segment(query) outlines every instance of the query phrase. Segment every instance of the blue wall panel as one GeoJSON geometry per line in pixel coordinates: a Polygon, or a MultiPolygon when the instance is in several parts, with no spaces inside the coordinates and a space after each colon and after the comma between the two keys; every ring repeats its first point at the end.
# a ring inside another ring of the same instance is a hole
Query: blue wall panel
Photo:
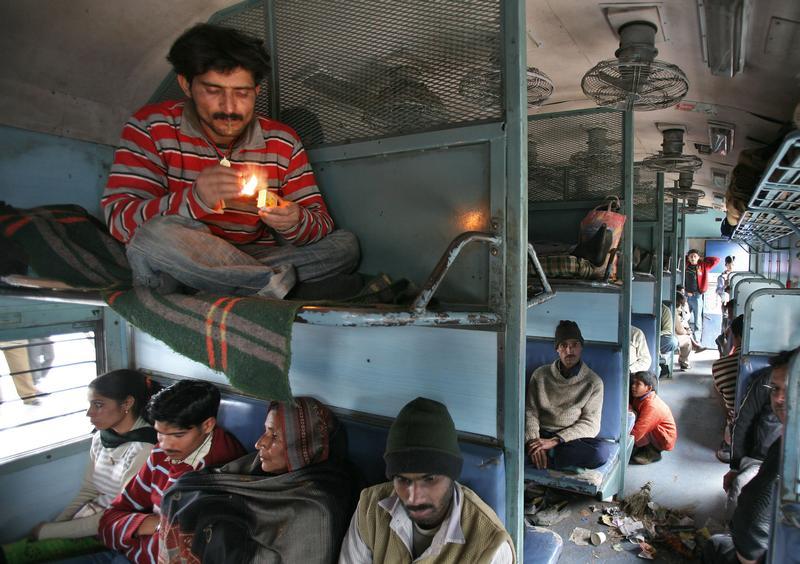
{"type": "Polygon", "coordinates": [[[655,280],[637,280],[632,282],[632,313],[650,314],[654,315],[655,280]]]}
{"type": "Polygon", "coordinates": [[[592,341],[619,343],[619,313],[621,305],[621,296],[618,292],[569,291],[558,288],[555,297],[541,305],[528,309],[527,317],[526,336],[553,338],[558,322],[563,319],[577,321],[584,339],[592,341]]]}
{"type": "Polygon", "coordinates": [[[80,205],[100,218],[99,200],[113,159],[114,147],[75,140],[9,127],[0,127],[0,199],[18,207],[32,207],[37,205],[70,203],[80,205]]]}
{"type": "MultiPolygon", "coordinates": [[[[493,437],[497,436],[497,334],[493,332],[421,327],[349,328],[295,324],[292,342],[293,359],[290,374],[290,381],[294,395],[312,395],[335,407],[384,416],[394,417],[404,404],[418,396],[429,397],[447,404],[458,430],[493,437]]],[[[176,375],[203,379],[228,384],[224,376],[171,351],[162,343],[139,331],[134,331],[135,362],[137,367],[176,375]]]]}
{"type": "Polygon", "coordinates": [[[0,528],[0,543],[6,543],[20,538],[29,533],[32,528],[40,522],[54,519],[72,500],[79,490],[85,469],[89,459],[88,453],[90,441],[88,439],[68,448],[72,453],[61,458],[52,451],[31,456],[24,464],[13,463],[0,467],[0,528]]]}

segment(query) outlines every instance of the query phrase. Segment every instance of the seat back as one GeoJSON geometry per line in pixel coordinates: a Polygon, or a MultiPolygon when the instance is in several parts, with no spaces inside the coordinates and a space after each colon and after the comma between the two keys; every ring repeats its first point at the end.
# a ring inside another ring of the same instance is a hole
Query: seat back
{"type": "MultiPolygon", "coordinates": [[[[622,412],[627,409],[627,402],[623,403],[623,376],[622,353],[619,346],[593,343],[586,343],[583,350],[582,359],[602,380],[604,384],[604,393],[601,426],[598,437],[618,441],[620,437],[622,412]]],[[[552,363],[557,357],[553,340],[528,338],[526,346],[526,373],[528,382],[533,371],[540,366],[552,363]]]]}
{"type": "Polygon", "coordinates": [[[755,373],[769,365],[770,355],[743,355],[740,357],[739,366],[739,373],[737,377],[736,388],[736,398],[735,407],[737,412],[745,396],[755,373]]]}
{"type": "MultiPolygon", "coordinates": [[[[499,448],[459,441],[464,462],[460,482],[474,491],[494,510],[501,520],[505,518],[505,468],[503,451],[499,448]]],[[[340,417],[340,421],[347,434],[348,458],[360,472],[368,485],[372,485],[387,481],[383,454],[385,449],[388,427],[377,425],[340,417]]],[[[221,402],[218,417],[218,423],[237,438],[250,453],[255,449],[254,445],[264,430],[268,402],[247,397],[225,394],[221,402]]]]}
{"type": "Polygon", "coordinates": [[[659,328],[656,327],[656,317],[651,314],[631,314],[631,324],[639,329],[644,333],[649,351],[651,356],[651,369],[657,376],[659,375],[658,360],[660,354],[659,339],[659,328]]]}

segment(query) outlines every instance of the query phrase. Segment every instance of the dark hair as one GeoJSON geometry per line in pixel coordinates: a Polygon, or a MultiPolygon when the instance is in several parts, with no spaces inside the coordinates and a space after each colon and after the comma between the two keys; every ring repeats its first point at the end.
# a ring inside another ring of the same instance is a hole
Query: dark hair
{"type": "Polygon", "coordinates": [[[684,290],[684,286],[680,284],[677,284],[676,287],[676,292],[679,293],[683,294],[684,290]]]}
{"type": "Polygon", "coordinates": [[[210,417],[216,417],[220,402],[220,392],[215,386],[207,382],[192,380],[180,380],[152,397],[148,405],[148,414],[153,422],[164,422],[185,429],[197,426],[210,417]]]}
{"type": "Polygon", "coordinates": [[[677,291],[676,296],[676,305],[681,305],[686,302],[686,298],[687,299],[685,295],[677,291]]]}
{"type": "Polygon", "coordinates": [[[657,386],[657,380],[656,375],[649,371],[640,371],[632,374],[631,377],[632,379],[640,381],[654,390],[657,386]]]}
{"type": "Polygon", "coordinates": [[[120,403],[126,400],[130,395],[135,400],[130,410],[137,416],[143,415],[146,406],[151,395],[160,389],[159,385],[150,381],[144,374],[136,370],[120,369],[111,371],[99,376],[89,383],[89,388],[102,396],[120,403]]]}
{"type": "Polygon", "coordinates": [[[691,249],[687,252],[686,256],[687,256],[691,254],[696,254],[700,255],[701,253],[696,249],[691,249]]]}
{"type": "Polygon", "coordinates": [[[800,346],[793,349],[781,351],[776,356],[769,358],[769,365],[773,368],[780,368],[784,366],[788,366],[793,356],[800,351],[800,346]]]}
{"type": "Polygon", "coordinates": [[[744,315],[740,315],[735,318],[732,322],[730,327],[731,331],[736,337],[741,338],[743,333],[744,319],[744,315]]]}
{"type": "Polygon", "coordinates": [[[259,84],[264,77],[270,70],[270,57],[264,47],[263,41],[243,33],[235,29],[211,24],[197,24],[183,33],[173,44],[167,57],[176,73],[183,76],[191,83],[194,77],[212,70],[219,72],[227,72],[240,67],[252,73],[255,83],[259,84]]]}
{"type": "Polygon", "coordinates": [[[735,260],[735,256],[726,256],[725,259],[725,264],[732,264],[735,260]]]}

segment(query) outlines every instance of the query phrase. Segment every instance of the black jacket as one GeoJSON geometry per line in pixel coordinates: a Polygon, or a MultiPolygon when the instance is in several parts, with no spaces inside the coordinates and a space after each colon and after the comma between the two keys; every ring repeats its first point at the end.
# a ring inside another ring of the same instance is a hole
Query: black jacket
{"type": "Polygon", "coordinates": [[[758,560],[767,550],[769,543],[771,524],[773,494],[775,483],[778,478],[782,446],[781,439],[775,441],[769,449],[768,453],[756,476],[742,489],[730,527],[732,539],[737,552],[747,559],[752,560],[758,560]]]}
{"type": "Polygon", "coordinates": [[[770,383],[771,368],[767,367],[757,371],[754,375],[736,418],[732,431],[732,443],[730,469],[739,470],[740,460],[745,456],[761,460],[765,459],[769,448],[781,434],[782,425],[772,410],[770,402],[770,390],[763,385],[770,383]]]}

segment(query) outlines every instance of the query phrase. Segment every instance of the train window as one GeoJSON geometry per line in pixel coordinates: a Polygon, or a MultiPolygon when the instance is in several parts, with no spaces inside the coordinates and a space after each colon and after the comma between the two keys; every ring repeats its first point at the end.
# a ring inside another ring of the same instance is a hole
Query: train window
{"type": "Polygon", "coordinates": [[[1,462],[20,455],[88,435],[91,428],[85,415],[87,407],[87,386],[97,375],[97,357],[94,331],[55,334],[43,337],[0,342],[0,458],[1,462]]]}

